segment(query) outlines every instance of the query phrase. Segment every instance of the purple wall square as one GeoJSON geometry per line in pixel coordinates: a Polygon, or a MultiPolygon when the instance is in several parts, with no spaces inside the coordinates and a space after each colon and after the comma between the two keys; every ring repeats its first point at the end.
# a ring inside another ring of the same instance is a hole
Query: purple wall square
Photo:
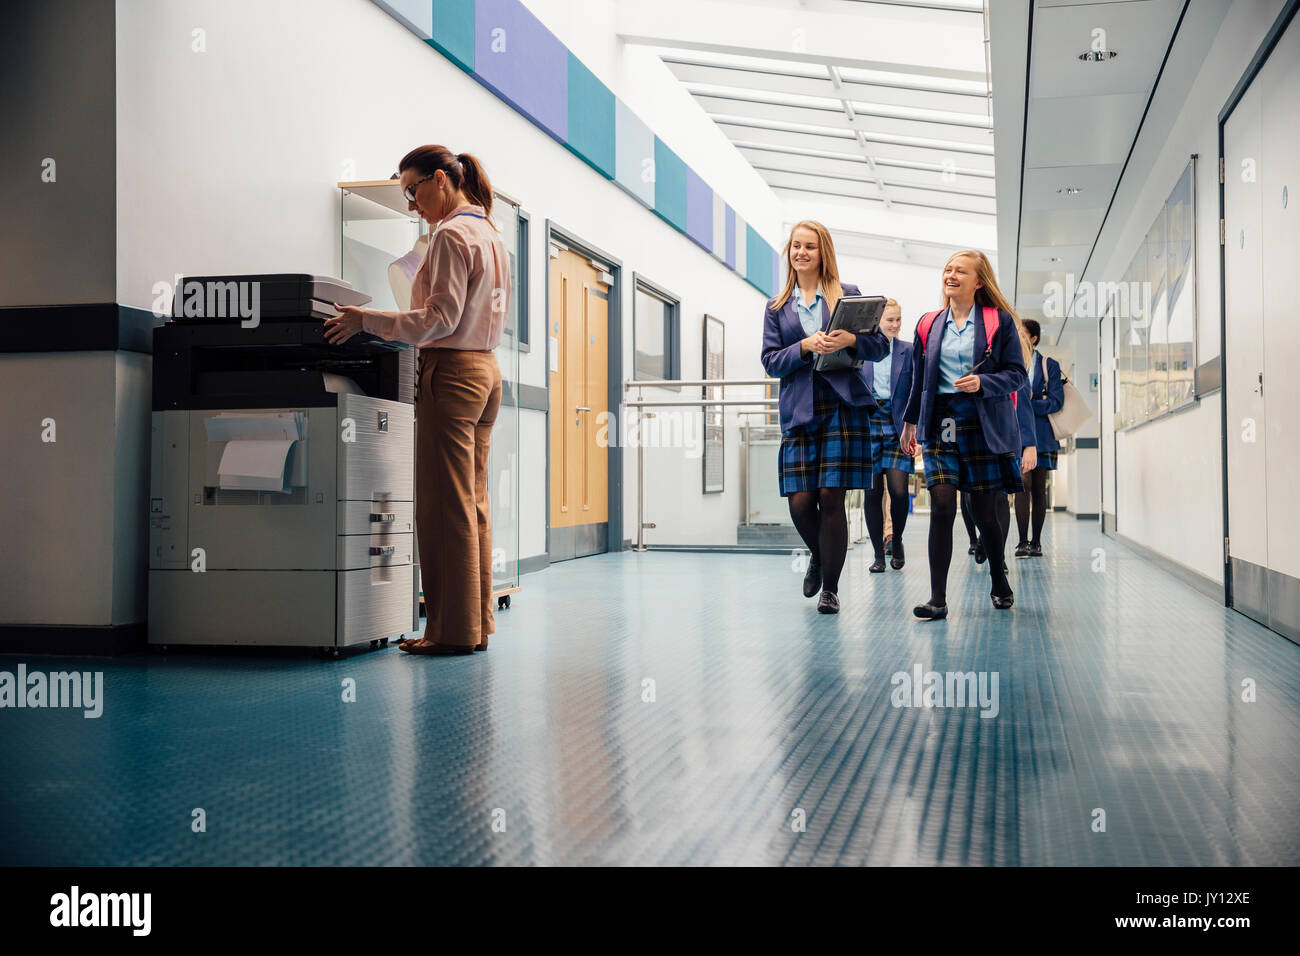
{"type": "Polygon", "coordinates": [[[562,142],[568,139],[568,52],[566,47],[552,34],[517,0],[477,0],[475,32],[475,75],[562,142]]]}
{"type": "Polygon", "coordinates": [[[704,180],[687,166],[686,173],[687,213],[687,235],[711,252],[713,240],[713,191],[704,180]]]}

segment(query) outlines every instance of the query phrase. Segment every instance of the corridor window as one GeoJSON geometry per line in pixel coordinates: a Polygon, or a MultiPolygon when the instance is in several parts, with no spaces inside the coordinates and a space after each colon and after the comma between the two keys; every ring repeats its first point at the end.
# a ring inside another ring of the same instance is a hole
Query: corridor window
{"type": "Polygon", "coordinates": [[[1117,424],[1120,429],[1138,425],[1195,401],[1195,329],[1196,325],[1195,226],[1192,201],[1195,190],[1195,159],[1190,160],[1118,283],[1112,283],[1116,303],[1115,318],[1119,332],[1117,363],[1119,387],[1117,424]]]}
{"type": "Polygon", "coordinates": [[[640,380],[663,380],[680,378],[679,307],[677,298],[664,290],[638,277],[635,286],[633,334],[634,354],[634,378],[640,380]]]}

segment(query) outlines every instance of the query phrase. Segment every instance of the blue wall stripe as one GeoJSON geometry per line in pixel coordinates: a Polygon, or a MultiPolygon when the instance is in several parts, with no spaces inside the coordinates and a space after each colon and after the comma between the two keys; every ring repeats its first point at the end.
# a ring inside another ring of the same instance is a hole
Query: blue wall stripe
{"type": "Polygon", "coordinates": [[[615,98],[615,122],[616,182],[650,209],[654,206],[654,181],[653,176],[654,134],[620,99],[615,98]]]}
{"type": "Polygon", "coordinates": [[[614,94],[569,51],[568,56],[568,147],[609,179],[615,178],[616,162],[615,137],[616,131],[614,94]]]}
{"type": "Polygon", "coordinates": [[[730,206],[549,31],[519,0],[372,0],[375,4],[587,163],[768,296],[772,295],[778,271],[777,254],[730,206]]]}
{"type": "Polygon", "coordinates": [[[562,143],[568,141],[568,50],[531,12],[516,0],[477,0],[475,22],[475,75],[501,97],[562,143]]]}
{"type": "Polygon", "coordinates": [[[686,165],[657,135],[654,139],[654,155],[655,211],[681,232],[686,232],[686,165]]]}
{"type": "Polygon", "coordinates": [[[466,72],[474,73],[475,0],[432,0],[432,37],[427,42],[466,72]]]}

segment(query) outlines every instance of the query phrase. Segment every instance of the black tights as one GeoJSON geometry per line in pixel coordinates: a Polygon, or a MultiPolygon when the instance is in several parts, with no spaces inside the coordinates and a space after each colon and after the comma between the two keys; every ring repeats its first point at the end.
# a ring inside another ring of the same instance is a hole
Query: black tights
{"type": "Polygon", "coordinates": [[[890,515],[893,526],[893,540],[900,544],[909,509],[909,498],[906,473],[897,468],[887,468],[875,475],[873,487],[866,491],[864,512],[865,520],[875,555],[880,558],[884,553],[884,533],[883,492],[887,483],[890,497],[890,515]]]}
{"type": "MultiPolygon", "coordinates": [[[[1010,507],[1007,500],[1007,495],[998,493],[995,505],[996,514],[1001,532],[1004,552],[1010,529],[1010,507]]],[[[970,540],[970,545],[973,549],[979,542],[978,531],[971,511],[970,498],[969,494],[962,493],[960,497],[961,512],[966,530],[970,540]]],[[[1017,507],[1018,509],[1019,494],[1017,494],[1017,507]]]]}
{"type": "Polygon", "coordinates": [[[836,594],[840,575],[845,561],[848,543],[848,525],[844,502],[846,488],[831,487],[805,492],[792,492],[788,497],[789,507],[793,523],[812,556],[812,560],[821,566],[823,590],[836,594]]]}
{"type": "Polygon", "coordinates": [[[1035,545],[1041,544],[1041,533],[1045,521],[1047,496],[1046,492],[1049,470],[1045,468],[1035,468],[1029,475],[1029,491],[1016,493],[1016,516],[1020,543],[1030,542],[1035,545]],[[1030,522],[1031,500],[1032,502],[1032,540],[1028,536],[1030,522]]]}
{"type": "MultiPolygon", "coordinates": [[[[946,605],[946,582],[952,555],[952,531],[958,509],[956,486],[950,483],[940,483],[930,487],[931,511],[928,551],[931,577],[931,605],[946,605]]],[[[971,516],[984,541],[995,596],[1007,596],[1011,594],[1011,588],[1002,568],[1004,555],[1004,537],[1009,527],[1009,510],[1004,492],[977,492],[962,495],[963,500],[968,498],[971,516]],[[999,510],[1006,511],[1007,519],[1005,526],[999,520],[999,510]],[[1002,498],[1001,510],[997,503],[997,498],[1002,498]]]]}

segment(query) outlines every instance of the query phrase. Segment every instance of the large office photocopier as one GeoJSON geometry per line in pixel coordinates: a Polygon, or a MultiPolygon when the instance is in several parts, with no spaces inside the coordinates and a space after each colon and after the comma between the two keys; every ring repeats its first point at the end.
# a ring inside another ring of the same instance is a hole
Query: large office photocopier
{"type": "Polygon", "coordinates": [[[362,332],[340,346],[324,340],[324,319],[336,313],[330,304],[361,305],[370,299],[341,280],[306,274],[186,277],[178,287],[170,320],[154,329],[148,641],[153,645],[312,645],[332,654],[349,645],[380,644],[418,627],[418,583],[414,558],[414,352],[362,332]]]}

